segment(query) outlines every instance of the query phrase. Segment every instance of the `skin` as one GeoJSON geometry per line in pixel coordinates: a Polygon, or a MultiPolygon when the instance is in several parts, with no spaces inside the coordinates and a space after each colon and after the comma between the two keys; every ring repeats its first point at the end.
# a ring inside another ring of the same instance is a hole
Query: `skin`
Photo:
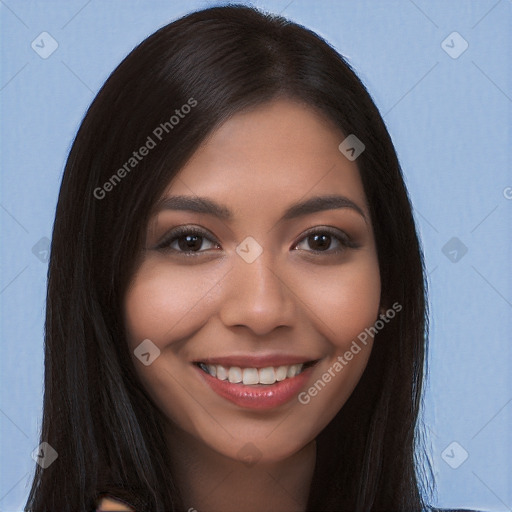
{"type": "Polygon", "coordinates": [[[101,499],[97,506],[98,509],[102,512],[134,512],[134,509],[125,505],[125,504],[117,500],[110,498],[105,497],[101,499]]]}
{"type": "Polygon", "coordinates": [[[315,463],[315,439],[348,399],[365,369],[371,349],[372,339],[306,406],[294,399],[274,409],[258,411],[241,408],[219,396],[204,383],[191,362],[210,357],[240,354],[292,353],[319,360],[304,390],[312,386],[350,347],[353,339],[378,319],[381,286],[376,248],[365,195],[356,162],[349,161],[337,148],[345,137],[335,125],[310,107],[289,99],[279,99],[236,115],[215,130],[161,195],[201,196],[215,201],[233,212],[230,220],[191,211],[161,210],[149,222],[144,256],[125,298],[125,318],[129,346],[139,378],[167,422],[169,447],[186,506],[202,511],[305,510],[315,463]],[[283,220],[283,212],[293,204],[316,196],[341,194],[357,205],[363,215],[352,208],[333,208],[283,220]],[[181,225],[196,225],[214,236],[206,238],[195,256],[184,255],[176,238],[166,248],[156,248],[170,231],[181,225]],[[162,351],[150,366],[144,366],[132,353],[143,339],[149,339],[162,351]],[[236,247],[248,236],[252,236],[264,250],[250,265],[236,253],[236,247]],[[239,460],[239,452],[249,441],[258,449],[260,459],[250,467],[239,460]],[[312,228],[321,235],[329,225],[336,231],[323,247],[307,236],[312,228]],[[348,235],[358,248],[344,247],[337,237],[340,232],[348,235]]]}

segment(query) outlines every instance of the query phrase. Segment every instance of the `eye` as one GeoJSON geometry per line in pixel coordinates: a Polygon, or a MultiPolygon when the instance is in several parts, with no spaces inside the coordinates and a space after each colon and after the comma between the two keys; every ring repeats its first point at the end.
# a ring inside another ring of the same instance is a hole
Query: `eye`
{"type": "MultiPolygon", "coordinates": [[[[221,249],[220,244],[215,237],[205,230],[194,226],[180,226],[168,232],[155,248],[159,250],[167,251],[188,256],[197,256],[207,251],[221,249]]],[[[317,228],[306,233],[294,247],[294,249],[304,250],[311,253],[322,254],[335,254],[343,252],[347,248],[356,248],[360,246],[352,241],[348,235],[342,231],[335,228],[317,228]]]]}
{"type": "Polygon", "coordinates": [[[338,253],[342,252],[347,248],[356,248],[360,246],[353,241],[352,241],[347,234],[340,230],[332,228],[318,228],[310,231],[295,245],[294,249],[304,250],[315,253],[338,253]]]}
{"type": "Polygon", "coordinates": [[[219,249],[220,245],[214,237],[206,231],[196,227],[186,226],[181,226],[169,232],[157,246],[156,249],[166,250],[177,253],[182,253],[188,256],[192,256],[198,253],[201,253],[211,249],[219,249]]]}

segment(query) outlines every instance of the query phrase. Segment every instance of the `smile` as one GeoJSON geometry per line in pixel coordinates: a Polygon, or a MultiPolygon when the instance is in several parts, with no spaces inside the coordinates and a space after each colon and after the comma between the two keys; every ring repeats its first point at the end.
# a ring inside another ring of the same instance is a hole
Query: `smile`
{"type": "Polygon", "coordinates": [[[241,359],[237,357],[238,367],[233,359],[230,365],[225,359],[223,364],[217,361],[194,362],[194,366],[201,380],[217,395],[241,408],[263,410],[276,408],[289,402],[301,392],[306,386],[313,370],[319,359],[302,362],[297,362],[297,358],[292,364],[281,364],[286,362],[281,360],[277,366],[270,366],[267,359],[265,366],[261,366],[264,359],[245,358],[245,362],[255,364],[259,366],[242,365],[241,359]]]}
{"type": "Polygon", "coordinates": [[[273,367],[257,368],[243,368],[236,366],[225,367],[219,364],[214,364],[196,363],[204,372],[221,381],[228,381],[233,384],[254,385],[271,385],[295,377],[310,366],[316,363],[312,360],[311,362],[273,367]]]}

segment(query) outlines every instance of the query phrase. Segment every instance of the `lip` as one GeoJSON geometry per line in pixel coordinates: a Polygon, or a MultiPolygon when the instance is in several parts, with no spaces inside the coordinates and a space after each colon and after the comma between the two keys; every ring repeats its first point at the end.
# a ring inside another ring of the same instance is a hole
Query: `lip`
{"type": "Polygon", "coordinates": [[[214,357],[192,361],[195,363],[200,363],[216,365],[220,365],[227,367],[237,366],[243,368],[259,368],[285,366],[296,364],[306,363],[319,360],[321,357],[316,357],[301,356],[286,354],[271,354],[255,356],[255,355],[242,355],[230,355],[222,357],[214,357]]]}
{"type": "Polygon", "coordinates": [[[307,368],[298,375],[270,385],[244,385],[240,383],[231,383],[228,381],[222,381],[208,374],[196,365],[193,366],[205,383],[218,395],[240,407],[249,409],[258,410],[272,409],[280,406],[288,402],[299,394],[300,390],[304,387],[316,365],[316,364],[307,368]]]}

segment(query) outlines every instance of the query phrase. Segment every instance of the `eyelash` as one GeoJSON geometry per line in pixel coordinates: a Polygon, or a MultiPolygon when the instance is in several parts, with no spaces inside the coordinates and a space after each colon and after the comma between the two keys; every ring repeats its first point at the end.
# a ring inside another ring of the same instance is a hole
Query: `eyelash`
{"type": "MultiPolygon", "coordinates": [[[[168,233],[160,243],[154,248],[163,251],[167,251],[187,257],[199,257],[208,250],[190,251],[184,251],[171,248],[170,245],[174,243],[180,238],[186,235],[198,236],[220,246],[220,242],[208,232],[194,226],[179,226],[168,233]]],[[[295,249],[299,244],[311,236],[318,235],[327,235],[338,241],[340,247],[336,249],[329,249],[324,251],[312,250],[306,250],[306,252],[312,253],[320,256],[325,255],[337,255],[349,248],[356,249],[361,246],[353,241],[347,234],[340,230],[329,227],[318,227],[309,230],[302,234],[300,239],[294,244],[294,250],[302,250],[300,249],[295,249]]]]}

